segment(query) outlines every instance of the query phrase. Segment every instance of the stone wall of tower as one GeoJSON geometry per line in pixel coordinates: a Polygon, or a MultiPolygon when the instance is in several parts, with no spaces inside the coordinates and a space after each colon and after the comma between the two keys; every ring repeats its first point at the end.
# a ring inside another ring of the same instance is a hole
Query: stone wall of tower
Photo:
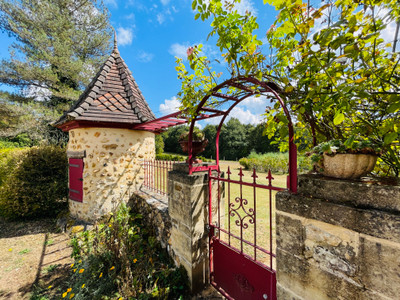
{"type": "Polygon", "coordinates": [[[121,201],[127,202],[133,192],[139,188],[143,181],[144,176],[142,164],[144,159],[155,159],[155,149],[154,134],[150,132],[125,129],[111,128],[78,128],[69,131],[69,140],[67,148],[68,153],[82,152],[84,165],[83,172],[83,202],[78,202],[70,199],[69,202],[70,215],[79,219],[91,222],[113,210],[121,201]]]}

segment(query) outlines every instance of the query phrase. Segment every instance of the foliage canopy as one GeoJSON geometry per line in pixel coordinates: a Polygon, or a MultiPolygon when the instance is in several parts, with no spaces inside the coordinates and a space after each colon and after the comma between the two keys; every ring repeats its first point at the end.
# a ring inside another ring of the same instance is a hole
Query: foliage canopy
{"type": "MultiPolygon", "coordinates": [[[[266,33],[269,44],[270,56],[263,54],[260,41],[254,32],[259,26],[255,17],[248,13],[241,15],[235,10],[234,4],[240,0],[229,1],[213,0],[208,1],[193,0],[193,9],[197,10],[196,18],[206,19],[212,18],[210,36],[217,35],[217,45],[228,68],[230,77],[251,76],[271,82],[277,86],[296,123],[296,140],[304,143],[303,148],[310,148],[317,143],[333,139],[340,139],[350,148],[355,141],[364,139],[369,140],[383,148],[381,159],[386,165],[386,173],[400,175],[399,143],[400,135],[400,56],[393,41],[397,40],[398,30],[391,40],[383,39],[384,31],[390,22],[400,22],[400,7],[397,0],[357,1],[344,0],[313,3],[299,0],[263,0],[278,9],[278,15],[276,20],[266,33]]],[[[182,80],[182,88],[179,95],[184,109],[193,117],[197,106],[211,88],[217,86],[221,74],[216,75],[211,69],[208,59],[201,52],[201,46],[188,49],[188,57],[192,72],[187,71],[182,61],[178,59],[177,74],[182,80]]],[[[267,134],[272,138],[278,129],[281,146],[287,137],[287,120],[278,102],[266,114],[267,134]]],[[[213,106],[217,102],[211,97],[207,104],[213,106]]],[[[234,88],[226,92],[232,94],[239,93],[234,88]]]]}
{"type": "Polygon", "coordinates": [[[104,60],[104,56],[110,51],[110,42],[111,30],[108,20],[108,13],[105,7],[95,0],[19,0],[15,1],[5,0],[0,0],[0,29],[16,39],[10,48],[10,59],[1,61],[0,68],[0,82],[6,84],[19,87],[31,87],[37,91],[42,89],[49,90],[54,97],[70,100],[77,99],[83,86],[87,85],[100,65],[104,60]]]}

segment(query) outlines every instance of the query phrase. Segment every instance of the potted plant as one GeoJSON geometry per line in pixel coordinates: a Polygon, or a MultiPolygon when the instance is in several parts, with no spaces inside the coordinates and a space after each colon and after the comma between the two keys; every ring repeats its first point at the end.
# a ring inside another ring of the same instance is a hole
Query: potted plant
{"type": "MultiPolygon", "coordinates": [[[[195,163],[199,163],[203,162],[199,159],[195,159],[195,156],[200,153],[204,151],[206,146],[208,145],[208,141],[205,137],[201,130],[196,127],[193,129],[192,138],[192,148],[193,162],[195,163]]],[[[187,154],[189,150],[188,146],[189,142],[189,131],[184,131],[179,138],[179,142],[181,146],[183,151],[187,154]]]]}
{"type": "Polygon", "coordinates": [[[377,159],[381,152],[381,149],[374,143],[368,140],[354,140],[350,143],[346,143],[346,144],[339,140],[331,140],[320,144],[313,148],[311,159],[314,164],[316,171],[326,176],[347,179],[355,179],[365,175],[372,171],[374,169],[377,159]]]}

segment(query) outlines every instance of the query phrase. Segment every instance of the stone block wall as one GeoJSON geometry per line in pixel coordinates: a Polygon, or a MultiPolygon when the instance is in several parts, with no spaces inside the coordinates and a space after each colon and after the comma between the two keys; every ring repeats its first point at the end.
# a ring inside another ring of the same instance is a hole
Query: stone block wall
{"type": "Polygon", "coordinates": [[[278,299],[308,300],[329,299],[361,299],[365,300],[390,299],[399,299],[400,291],[400,187],[398,183],[388,185],[377,180],[361,181],[351,181],[327,178],[311,175],[301,175],[299,179],[299,193],[295,195],[287,192],[281,192],[276,195],[277,221],[277,265],[278,299]]]}
{"type": "Polygon", "coordinates": [[[141,163],[143,159],[154,159],[155,153],[154,134],[146,131],[136,131],[127,129],[109,128],[79,128],[70,130],[67,151],[71,152],[84,151],[83,190],[83,202],[77,202],[69,199],[69,204],[70,212],[73,217],[87,221],[93,221],[112,210],[120,201],[128,201],[131,195],[143,183],[143,170],[141,163]]]}
{"type": "Polygon", "coordinates": [[[139,213],[143,216],[144,219],[150,226],[153,229],[157,239],[161,244],[162,247],[167,249],[170,255],[174,255],[172,254],[170,241],[171,229],[171,219],[168,212],[168,198],[164,196],[164,197],[157,194],[152,194],[148,191],[145,192],[137,191],[133,193],[133,194],[128,204],[132,209],[132,211],[139,213]]]}

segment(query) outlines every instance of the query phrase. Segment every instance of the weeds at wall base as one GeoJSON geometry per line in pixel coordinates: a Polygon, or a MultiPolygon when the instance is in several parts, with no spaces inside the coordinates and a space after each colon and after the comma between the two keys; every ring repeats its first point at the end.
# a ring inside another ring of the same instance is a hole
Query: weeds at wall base
{"type": "Polygon", "coordinates": [[[61,292],[60,298],[69,299],[72,294],[74,299],[184,299],[188,292],[188,283],[185,268],[176,268],[165,249],[162,249],[150,228],[147,227],[141,215],[132,213],[124,204],[117,211],[105,217],[93,230],[80,233],[72,239],[73,255],[75,263],[71,265],[70,276],[67,282],[67,288],[61,292]]]}

